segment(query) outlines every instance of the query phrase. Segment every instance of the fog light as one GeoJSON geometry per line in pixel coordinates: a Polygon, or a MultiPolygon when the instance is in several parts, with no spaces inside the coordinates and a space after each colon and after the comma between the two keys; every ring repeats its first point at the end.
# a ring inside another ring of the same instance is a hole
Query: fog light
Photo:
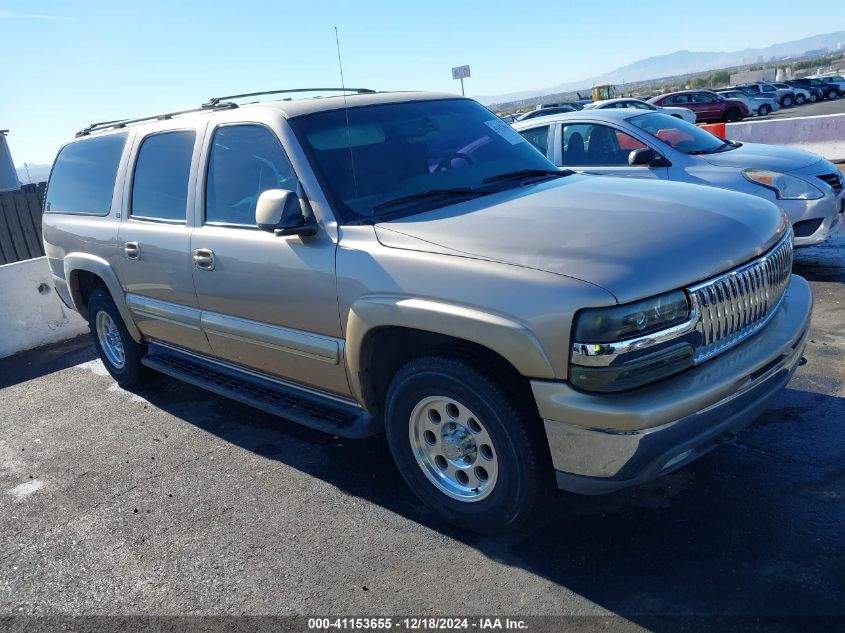
{"type": "Polygon", "coordinates": [[[570,380],[573,385],[584,390],[603,392],[623,391],[645,385],[680,372],[692,366],[694,353],[692,346],[684,344],[631,362],[614,366],[600,367],[589,367],[572,364],[570,368],[570,380]]]}

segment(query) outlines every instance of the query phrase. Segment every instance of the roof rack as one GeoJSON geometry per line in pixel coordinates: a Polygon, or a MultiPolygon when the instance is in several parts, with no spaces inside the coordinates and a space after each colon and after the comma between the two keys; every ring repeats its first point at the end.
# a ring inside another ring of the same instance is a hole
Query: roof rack
{"type": "Polygon", "coordinates": [[[213,97],[206,102],[203,106],[213,107],[224,100],[228,100],[248,97],[292,93],[315,92],[350,92],[360,94],[371,94],[377,91],[365,88],[342,88],[303,88],[263,91],[259,92],[246,93],[221,97],[213,97]]]}
{"type": "Polygon", "coordinates": [[[93,123],[75,134],[75,138],[88,135],[96,131],[101,131],[107,129],[117,129],[122,128],[130,124],[155,120],[166,120],[178,115],[202,111],[222,109],[237,108],[237,104],[226,102],[216,102],[213,104],[204,104],[200,107],[143,117],[122,119],[93,123]]]}
{"type": "Polygon", "coordinates": [[[363,88],[344,88],[303,88],[267,91],[248,93],[212,98],[198,108],[194,108],[138,118],[131,118],[93,123],[75,134],[76,137],[86,136],[93,132],[108,129],[118,129],[130,124],[155,120],[166,120],[178,115],[196,112],[221,109],[237,108],[239,106],[229,100],[233,99],[276,94],[313,92],[348,92],[360,94],[374,94],[375,90],[363,88]]]}

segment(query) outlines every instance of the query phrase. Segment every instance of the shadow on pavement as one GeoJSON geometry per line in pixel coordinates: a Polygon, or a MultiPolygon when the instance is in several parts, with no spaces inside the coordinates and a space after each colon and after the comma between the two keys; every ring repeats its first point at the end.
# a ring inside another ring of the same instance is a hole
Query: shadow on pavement
{"type": "Polygon", "coordinates": [[[95,359],[97,355],[90,336],[86,334],[71,340],[20,353],[0,360],[0,388],[4,388],[30,380],[37,377],[47,375],[95,359]]]}

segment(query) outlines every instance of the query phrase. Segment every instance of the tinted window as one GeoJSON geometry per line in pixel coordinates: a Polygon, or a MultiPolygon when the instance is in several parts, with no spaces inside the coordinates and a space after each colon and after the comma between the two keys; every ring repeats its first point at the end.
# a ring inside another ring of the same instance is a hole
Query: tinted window
{"type": "Polygon", "coordinates": [[[624,132],[602,125],[580,124],[564,125],[563,132],[564,143],[563,154],[563,164],[567,166],[628,166],[628,155],[632,150],[646,148],[644,144],[624,132]]]}
{"type": "Polygon", "coordinates": [[[151,135],[144,140],[141,146],[135,168],[132,192],[131,215],[140,217],[184,221],[186,217],[189,175],[195,139],[194,131],[179,131],[151,135]]]}
{"type": "Polygon", "coordinates": [[[52,171],[46,196],[45,210],[49,212],[66,213],[85,213],[105,215],[110,211],[117,170],[127,137],[126,132],[83,140],[65,146],[57,157],[52,171]]]}
{"type": "Polygon", "coordinates": [[[716,100],[712,96],[705,94],[701,93],[697,93],[691,96],[691,101],[694,103],[712,103],[716,100]]]}
{"type": "Polygon", "coordinates": [[[553,165],[512,128],[478,103],[465,99],[443,99],[332,110],[290,119],[290,123],[311,160],[323,187],[334,200],[336,209],[347,222],[383,215],[410,214],[437,205],[442,206],[464,199],[457,195],[438,202],[426,197],[426,192],[447,189],[471,189],[480,196],[490,192],[490,187],[520,186],[520,180],[505,180],[498,184],[488,181],[492,177],[523,169],[554,169],[553,165]]]}
{"type": "Polygon", "coordinates": [[[255,222],[255,211],[259,195],[269,189],[283,189],[296,190],[296,181],[293,169],[275,134],[267,128],[257,125],[234,125],[218,128],[214,135],[208,171],[206,189],[206,222],[214,222],[254,226],[255,222]]]}
{"type": "Polygon", "coordinates": [[[521,131],[520,134],[532,145],[545,155],[547,156],[549,131],[549,126],[543,126],[521,131]]]}
{"type": "Polygon", "coordinates": [[[676,150],[687,153],[710,153],[724,147],[725,143],[719,138],[697,126],[680,119],[661,113],[646,113],[629,119],[630,123],[670,145],[676,150]]]}

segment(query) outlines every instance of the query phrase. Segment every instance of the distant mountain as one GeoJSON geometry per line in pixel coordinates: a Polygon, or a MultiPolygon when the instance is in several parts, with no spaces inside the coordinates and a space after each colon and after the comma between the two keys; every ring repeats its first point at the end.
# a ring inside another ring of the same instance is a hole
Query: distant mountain
{"type": "Polygon", "coordinates": [[[587,90],[592,86],[598,84],[620,84],[624,82],[633,82],[694,73],[735,66],[765,62],[775,59],[801,56],[809,52],[817,53],[821,49],[835,50],[839,44],[845,42],[845,31],[813,36],[793,41],[777,44],[764,48],[752,48],[730,52],[696,52],[684,50],[643,59],[599,76],[587,78],[579,81],[569,81],[544,89],[489,96],[477,96],[477,100],[485,104],[501,103],[578,90],[587,90]]]}
{"type": "Polygon", "coordinates": [[[43,164],[34,164],[28,163],[24,166],[16,167],[18,178],[21,184],[38,183],[47,181],[51,170],[51,165],[43,164]]]}

